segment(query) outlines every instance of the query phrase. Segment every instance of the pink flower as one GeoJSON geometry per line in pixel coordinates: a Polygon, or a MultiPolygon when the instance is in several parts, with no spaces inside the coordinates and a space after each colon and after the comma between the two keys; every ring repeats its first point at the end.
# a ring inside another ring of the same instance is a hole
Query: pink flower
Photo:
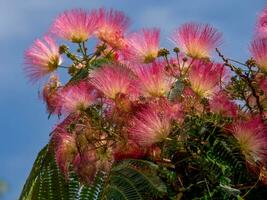
{"type": "Polygon", "coordinates": [[[86,81],[80,81],[80,82],[74,85],[69,85],[64,88],[59,92],[57,100],[57,110],[60,114],[61,110],[64,113],[78,113],[85,110],[90,106],[96,102],[97,97],[97,93],[95,89],[86,81]]]}
{"type": "Polygon", "coordinates": [[[238,108],[236,104],[229,99],[225,93],[221,92],[217,93],[219,94],[214,95],[210,102],[210,108],[211,112],[222,115],[222,116],[227,117],[236,117],[238,113],[238,108]]]}
{"type": "Polygon", "coordinates": [[[205,58],[210,56],[210,51],[220,44],[222,35],[214,28],[206,24],[186,23],[187,24],[183,24],[180,28],[176,30],[172,37],[172,39],[175,43],[177,46],[181,46],[181,47],[185,53],[192,57],[199,58],[205,58]]]}
{"type": "Polygon", "coordinates": [[[136,93],[134,84],[132,72],[128,69],[124,67],[120,66],[110,65],[105,65],[100,68],[94,71],[90,74],[90,83],[94,86],[107,97],[114,100],[119,93],[120,93],[133,96],[136,93]]]}
{"type": "Polygon", "coordinates": [[[67,176],[70,164],[72,163],[75,157],[75,156],[78,152],[76,145],[76,143],[75,136],[68,133],[63,129],[57,129],[52,138],[52,139],[55,143],[55,155],[57,164],[62,172],[67,176]]]}
{"type": "Polygon", "coordinates": [[[127,29],[129,26],[129,18],[125,16],[123,12],[120,11],[108,10],[102,8],[98,10],[98,12],[100,19],[99,23],[99,27],[96,33],[97,37],[104,42],[110,45],[112,48],[119,49],[123,48],[125,44],[124,38],[124,34],[127,29]]]}
{"type": "Polygon", "coordinates": [[[60,65],[62,61],[61,57],[59,53],[59,48],[54,41],[50,36],[46,36],[42,39],[44,40],[38,39],[34,42],[34,43],[25,53],[25,61],[26,65],[25,70],[27,74],[31,81],[35,82],[46,75],[56,70],[59,65],[60,65]]]}
{"type": "Polygon", "coordinates": [[[194,114],[198,115],[203,113],[204,109],[204,104],[200,102],[199,96],[188,86],[185,86],[183,90],[181,95],[182,99],[182,103],[181,101],[183,111],[187,113],[191,113],[194,112],[194,114]]]}
{"type": "Polygon", "coordinates": [[[171,102],[165,97],[166,98],[162,98],[152,103],[151,101],[151,105],[153,105],[154,109],[156,109],[159,114],[160,112],[162,116],[163,115],[167,118],[173,120],[174,120],[179,123],[183,122],[184,116],[182,108],[180,103],[176,102],[171,102]]]}
{"type": "Polygon", "coordinates": [[[154,63],[144,65],[137,67],[134,71],[138,78],[138,83],[137,83],[140,87],[142,95],[147,96],[156,97],[165,96],[169,92],[174,81],[174,78],[166,74],[164,68],[164,64],[159,62],[152,62],[154,63]]]}
{"type": "Polygon", "coordinates": [[[267,8],[265,8],[259,16],[257,23],[257,27],[256,29],[257,35],[261,38],[267,38],[267,8]]]}
{"type": "Polygon", "coordinates": [[[51,30],[51,32],[62,38],[76,43],[80,43],[85,41],[91,37],[97,29],[99,21],[97,14],[98,13],[94,10],[89,12],[81,9],[73,9],[75,10],[66,11],[57,17],[52,25],[51,30]]]}
{"type": "Polygon", "coordinates": [[[230,130],[235,138],[236,138],[239,144],[241,151],[244,155],[249,165],[254,166],[259,162],[262,163],[266,163],[267,155],[267,142],[266,137],[267,135],[266,128],[259,117],[255,117],[251,119],[246,121],[241,121],[234,124],[230,127],[230,130]]]}
{"type": "Polygon", "coordinates": [[[267,72],[267,39],[256,39],[251,43],[250,47],[250,51],[252,55],[252,56],[255,60],[259,68],[265,72],[267,72]]]}
{"type": "Polygon", "coordinates": [[[126,59],[134,62],[141,63],[149,63],[153,61],[154,61],[158,54],[159,46],[160,33],[159,29],[144,29],[139,32],[131,34],[127,39],[127,48],[123,52],[126,59]]]}
{"type": "Polygon", "coordinates": [[[217,92],[220,86],[220,82],[224,80],[225,79],[226,71],[223,64],[208,62],[196,61],[198,62],[194,62],[191,68],[189,73],[189,77],[188,77],[193,91],[200,96],[208,98],[209,97],[213,96],[215,92],[217,92]]]}
{"type": "Polygon", "coordinates": [[[153,106],[148,106],[137,113],[133,118],[130,123],[131,123],[131,127],[129,129],[129,138],[136,142],[142,146],[149,146],[155,143],[160,142],[166,139],[168,136],[170,132],[171,128],[171,119],[163,112],[158,112],[158,108],[153,106]]]}

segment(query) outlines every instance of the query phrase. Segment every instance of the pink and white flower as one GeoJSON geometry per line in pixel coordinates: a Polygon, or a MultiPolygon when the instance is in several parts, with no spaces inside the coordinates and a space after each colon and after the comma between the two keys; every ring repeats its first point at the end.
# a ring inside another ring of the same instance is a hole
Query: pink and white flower
{"type": "Polygon", "coordinates": [[[90,106],[95,103],[96,103],[97,99],[97,93],[93,86],[92,86],[86,81],[81,81],[75,85],[71,85],[67,86],[60,91],[57,98],[57,112],[62,113],[60,112],[67,113],[78,113],[85,110],[90,106]]]}
{"type": "Polygon", "coordinates": [[[105,65],[98,69],[97,69],[90,74],[90,83],[107,97],[111,99],[115,100],[116,96],[117,95],[121,93],[124,94],[128,95],[132,97],[135,96],[136,92],[137,92],[134,83],[133,75],[131,71],[127,68],[121,66],[111,65],[105,65]]]}
{"type": "Polygon", "coordinates": [[[197,94],[202,97],[204,97],[208,98],[214,95],[220,88],[220,82],[222,82],[226,77],[226,70],[223,64],[208,62],[196,61],[198,62],[194,62],[190,70],[188,78],[191,85],[192,90],[197,94]]]}
{"type": "Polygon", "coordinates": [[[174,82],[175,81],[173,77],[167,75],[164,68],[165,68],[164,63],[156,62],[152,62],[154,63],[138,66],[140,67],[136,67],[134,71],[138,78],[138,84],[140,88],[142,96],[153,97],[158,97],[165,96],[170,91],[171,87],[174,82]]]}
{"type": "Polygon", "coordinates": [[[99,27],[96,33],[96,36],[102,41],[106,43],[115,49],[122,49],[125,45],[124,35],[129,26],[129,18],[125,16],[123,12],[110,9],[111,10],[106,10],[102,8],[98,10],[99,20],[99,27]]]}
{"type": "Polygon", "coordinates": [[[142,63],[149,63],[154,61],[158,54],[159,48],[160,31],[158,30],[160,29],[143,29],[140,31],[129,35],[126,40],[127,47],[123,52],[124,55],[126,60],[129,60],[133,62],[142,63]]]}
{"type": "Polygon", "coordinates": [[[236,138],[239,144],[242,153],[244,154],[245,158],[249,165],[254,166],[259,162],[260,163],[266,163],[267,159],[267,133],[265,125],[264,125],[259,117],[255,117],[246,121],[242,121],[234,123],[230,128],[230,130],[235,138],[236,138]]]}
{"type": "Polygon", "coordinates": [[[256,30],[257,35],[261,38],[267,38],[267,8],[265,8],[259,16],[258,18],[256,30]]]}
{"type": "Polygon", "coordinates": [[[267,39],[256,39],[251,43],[250,47],[250,51],[252,56],[255,60],[259,68],[265,72],[267,72],[267,39]]]}
{"type": "Polygon", "coordinates": [[[33,83],[50,73],[56,70],[61,63],[62,59],[59,52],[59,48],[53,39],[49,36],[46,36],[42,39],[37,39],[31,47],[27,50],[26,51],[24,56],[26,65],[25,70],[27,75],[33,83]]]}
{"type": "Polygon", "coordinates": [[[225,93],[221,92],[217,93],[219,94],[214,95],[214,96],[211,100],[209,105],[210,109],[210,111],[214,113],[219,114],[225,117],[236,117],[238,113],[238,107],[234,102],[229,99],[225,93]]]}
{"type": "Polygon", "coordinates": [[[52,25],[50,31],[59,37],[72,42],[76,43],[80,43],[85,41],[89,39],[94,33],[96,31],[99,24],[99,18],[96,11],[97,10],[87,11],[80,9],[73,9],[75,10],[66,11],[57,17],[52,25]]]}
{"type": "Polygon", "coordinates": [[[131,126],[129,129],[129,137],[140,145],[143,146],[149,146],[155,143],[160,142],[166,139],[168,136],[171,130],[171,121],[170,117],[163,112],[158,112],[158,109],[153,107],[154,106],[149,106],[145,108],[144,108],[136,114],[130,122],[131,126]]]}
{"type": "Polygon", "coordinates": [[[214,28],[207,24],[186,23],[176,30],[171,38],[177,46],[180,46],[186,54],[192,57],[197,58],[206,58],[210,56],[210,54],[211,50],[215,49],[221,42],[222,34],[220,33],[214,28]]]}

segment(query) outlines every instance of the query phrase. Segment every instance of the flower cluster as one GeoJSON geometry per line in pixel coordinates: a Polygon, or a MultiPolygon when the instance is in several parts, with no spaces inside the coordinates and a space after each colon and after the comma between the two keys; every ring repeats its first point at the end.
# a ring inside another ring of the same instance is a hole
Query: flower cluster
{"type": "Polygon", "coordinates": [[[267,45],[266,10],[260,17],[257,27],[257,33],[250,46],[250,50],[253,58],[243,63],[225,57],[218,49],[222,36],[214,27],[205,24],[187,23],[182,25],[174,31],[171,39],[175,44],[172,55],[168,49],[160,48],[160,32],[158,28],[144,29],[128,34],[129,20],[121,11],[101,9],[88,11],[80,9],[65,11],[54,20],[48,34],[42,39],[37,39],[31,47],[25,52],[26,71],[31,81],[36,81],[51,75],[44,87],[42,96],[49,113],[59,115],[64,114],[65,119],[54,130],[51,139],[54,149],[58,166],[67,177],[69,170],[74,170],[83,181],[91,183],[99,170],[109,171],[114,163],[127,158],[143,159],[152,161],[158,164],[167,163],[169,168],[174,168],[182,174],[178,163],[192,160],[191,164],[186,163],[183,167],[187,167],[179,181],[190,173],[198,173],[202,168],[197,166],[213,159],[209,154],[208,148],[213,148],[218,140],[222,140],[219,135],[227,136],[243,156],[244,162],[252,172],[254,177],[260,176],[258,172],[263,170],[267,163],[267,128],[266,124],[267,102],[267,45]],[[61,83],[55,72],[60,66],[67,69],[71,79],[65,84],[61,83]],[[78,49],[73,54],[67,44],[59,45],[55,44],[57,39],[63,39],[78,49]],[[88,52],[87,43],[93,40],[97,40],[94,52],[88,52]],[[223,62],[215,62],[211,56],[215,49],[223,62]],[[63,66],[63,55],[71,61],[71,65],[63,66]],[[192,164],[198,159],[197,165],[192,164]],[[183,154],[187,157],[178,157],[183,154]]]}

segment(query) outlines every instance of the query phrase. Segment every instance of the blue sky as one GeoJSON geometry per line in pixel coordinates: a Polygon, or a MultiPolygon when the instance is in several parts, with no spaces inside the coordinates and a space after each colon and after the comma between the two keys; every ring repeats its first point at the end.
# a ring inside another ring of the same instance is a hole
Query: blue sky
{"type": "Polygon", "coordinates": [[[132,30],[136,30],[143,27],[158,27],[162,29],[162,46],[171,46],[167,38],[172,31],[182,23],[192,21],[210,23],[224,33],[224,42],[221,48],[225,54],[236,59],[243,60],[249,55],[247,47],[253,35],[255,21],[257,16],[266,4],[264,0],[171,0],[135,0],[131,1],[123,0],[24,0],[0,0],[0,57],[1,61],[0,68],[0,125],[1,129],[0,148],[0,179],[5,180],[9,187],[9,191],[1,198],[4,200],[13,200],[17,199],[37,153],[47,142],[49,138],[48,134],[52,129],[57,119],[47,119],[47,114],[44,106],[38,97],[38,91],[41,87],[41,84],[33,85],[29,84],[23,72],[23,52],[37,37],[41,37],[46,32],[54,17],[63,10],[75,8],[94,8],[103,7],[119,9],[125,12],[132,20],[132,30]]]}

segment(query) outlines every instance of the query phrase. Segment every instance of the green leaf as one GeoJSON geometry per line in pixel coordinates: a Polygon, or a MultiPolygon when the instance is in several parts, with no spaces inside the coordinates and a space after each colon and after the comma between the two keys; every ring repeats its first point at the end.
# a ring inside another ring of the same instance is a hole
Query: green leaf
{"type": "Polygon", "coordinates": [[[81,69],[72,77],[68,83],[69,84],[73,83],[77,81],[83,80],[83,79],[87,78],[91,70],[93,70],[97,68],[98,68],[104,64],[109,63],[107,62],[111,62],[106,58],[101,58],[97,59],[93,61],[87,66],[81,69]]]}
{"type": "Polygon", "coordinates": [[[143,160],[126,160],[115,164],[109,173],[99,172],[95,178],[94,183],[89,187],[80,183],[74,172],[71,172],[67,180],[61,173],[55,161],[54,153],[50,151],[47,144],[39,153],[34,164],[31,172],[25,184],[21,194],[19,200],[94,200],[111,199],[118,200],[116,199],[131,200],[145,200],[164,197],[167,193],[167,188],[165,184],[158,175],[159,167],[155,164],[151,162],[143,160]]]}
{"type": "Polygon", "coordinates": [[[172,101],[178,96],[181,95],[182,92],[184,88],[184,84],[181,80],[177,80],[174,85],[168,96],[169,100],[172,101]]]}
{"type": "Polygon", "coordinates": [[[40,184],[39,176],[40,174],[41,169],[43,165],[44,159],[46,157],[48,149],[48,145],[46,145],[39,153],[33,165],[33,167],[27,180],[24,186],[20,196],[19,200],[27,200],[32,199],[32,197],[34,189],[35,186],[40,184]]]}
{"type": "Polygon", "coordinates": [[[87,186],[83,186],[80,184],[76,175],[71,172],[68,181],[61,173],[59,169],[56,164],[54,154],[49,149],[47,144],[40,152],[37,157],[35,161],[31,172],[24,186],[21,194],[19,200],[72,200],[79,199],[81,193],[83,196],[85,189],[89,190],[87,186]],[[80,194],[80,189],[82,191],[80,194]]]}
{"type": "Polygon", "coordinates": [[[141,160],[129,159],[131,160],[125,160],[115,165],[112,169],[109,176],[109,180],[104,191],[103,199],[110,199],[115,193],[120,195],[120,199],[134,200],[135,199],[153,199],[153,196],[157,198],[162,197],[167,194],[167,188],[164,182],[159,178],[158,173],[159,167],[155,164],[149,161],[141,160]]]}

